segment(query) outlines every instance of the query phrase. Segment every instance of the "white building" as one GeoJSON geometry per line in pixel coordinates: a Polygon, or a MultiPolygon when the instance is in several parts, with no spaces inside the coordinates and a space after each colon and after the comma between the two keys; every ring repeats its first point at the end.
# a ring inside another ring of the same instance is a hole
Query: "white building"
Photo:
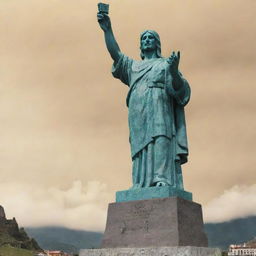
{"type": "Polygon", "coordinates": [[[242,244],[244,245],[230,245],[228,253],[228,256],[236,256],[240,255],[249,256],[256,256],[256,246],[252,246],[247,244],[242,244]]]}

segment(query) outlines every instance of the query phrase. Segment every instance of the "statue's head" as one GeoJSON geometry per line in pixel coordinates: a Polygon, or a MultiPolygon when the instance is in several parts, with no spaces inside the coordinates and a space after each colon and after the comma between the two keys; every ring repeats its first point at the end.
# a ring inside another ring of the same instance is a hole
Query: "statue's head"
{"type": "Polygon", "coordinates": [[[142,32],[140,38],[140,45],[141,53],[140,55],[143,60],[144,58],[144,51],[151,50],[155,50],[158,58],[162,57],[161,54],[161,47],[160,38],[157,32],[152,30],[146,30],[142,32]]]}

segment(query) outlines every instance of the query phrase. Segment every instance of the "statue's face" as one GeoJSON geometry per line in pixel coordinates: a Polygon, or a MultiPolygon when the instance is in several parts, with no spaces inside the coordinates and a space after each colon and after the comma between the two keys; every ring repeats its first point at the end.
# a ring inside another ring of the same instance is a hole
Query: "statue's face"
{"type": "Polygon", "coordinates": [[[147,32],[142,36],[141,41],[141,50],[144,51],[149,51],[156,50],[157,48],[157,41],[153,34],[149,33],[151,32],[147,32]]]}

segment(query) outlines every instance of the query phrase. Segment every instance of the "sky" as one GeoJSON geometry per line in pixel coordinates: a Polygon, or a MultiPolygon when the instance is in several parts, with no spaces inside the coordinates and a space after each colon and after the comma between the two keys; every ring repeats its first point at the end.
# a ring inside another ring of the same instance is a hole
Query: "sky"
{"type": "MultiPolygon", "coordinates": [[[[108,203],[115,201],[115,191],[128,189],[131,185],[131,165],[127,111],[125,103],[128,87],[112,77],[111,70],[112,61],[105,47],[103,34],[96,21],[97,0],[1,0],[0,5],[0,200],[9,218],[15,217],[21,226],[59,225],[72,228],[100,231],[104,230],[108,203]]],[[[122,52],[134,59],[139,59],[139,34],[146,29],[156,30],[160,35],[163,55],[167,57],[174,51],[181,50],[180,70],[190,83],[192,94],[190,102],[186,107],[186,118],[190,153],[188,162],[183,168],[185,189],[193,193],[194,201],[202,204],[205,222],[220,222],[256,214],[256,184],[255,179],[256,153],[256,85],[255,81],[256,61],[256,0],[106,0],[110,5],[110,14],[113,30],[122,52]]]]}

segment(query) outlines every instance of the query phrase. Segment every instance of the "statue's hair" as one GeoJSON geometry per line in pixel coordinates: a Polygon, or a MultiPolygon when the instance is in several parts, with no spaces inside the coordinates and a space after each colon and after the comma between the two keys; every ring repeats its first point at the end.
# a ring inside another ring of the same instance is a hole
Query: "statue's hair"
{"type": "Polygon", "coordinates": [[[146,30],[142,32],[140,36],[140,47],[141,51],[140,55],[143,60],[145,57],[144,53],[141,48],[141,43],[142,37],[145,35],[143,34],[149,33],[153,35],[157,42],[157,51],[156,53],[158,58],[161,58],[162,57],[161,52],[161,46],[160,37],[158,33],[156,31],[152,30],[146,30]]]}

